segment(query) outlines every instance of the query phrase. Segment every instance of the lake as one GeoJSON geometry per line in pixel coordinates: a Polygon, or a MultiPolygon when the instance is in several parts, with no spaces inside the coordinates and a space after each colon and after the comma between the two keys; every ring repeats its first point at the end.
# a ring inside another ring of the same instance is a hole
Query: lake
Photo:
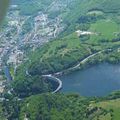
{"type": "Polygon", "coordinates": [[[104,96],[109,94],[114,91],[119,90],[120,90],[120,65],[114,65],[106,63],[102,63],[102,64],[92,66],[92,67],[86,69],[73,72],[73,73],[61,76],[60,79],[62,80],[63,84],[62,92],[67,93],[78,93],[83,96],[104,96]]]}

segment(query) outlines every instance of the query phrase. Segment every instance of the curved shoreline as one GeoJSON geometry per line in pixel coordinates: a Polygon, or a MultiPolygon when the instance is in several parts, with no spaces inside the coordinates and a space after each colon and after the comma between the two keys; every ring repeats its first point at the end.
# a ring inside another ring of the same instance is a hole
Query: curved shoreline
{"type": "MultiPolygon", "coordinates": [[[[54,76],[60,76],[67,72],[73,71],[79,68],[81,64],[85,63],[88,59],[94,57],[94,56],[99,54],[105,51],[106,50],[102,50],[102,51],[97,52],[91,55],[90,55],[81,61],[79,62],[80,63],[75,66],[62,71],[57,73],[45,75],[42,75],[42,77],[45,77],[50,78],[56,81],[56,83],[57,81],[59,85],[58,85],[57,89],[52,92],[52,94],[59,92],[62,88],[62,80],[61,80],[58,78],[54,76]]],[[[111,50],[110,48],[109,50],[111,50]]]]}
{"type": "Polygon", "coordinates": [[[60,76],[68,72],[73,71],[74,71],[80,68],[80,65],[86,63],[84,62],[88,62],[86,61],[93,57],[97,55],[106,51],[110,51],[113,49],[107,49],[105,50],[99,51],[95,53],[90,55],[81,61],[75,66],[69,68],[60,72],[54,73],[55,74],[42,75],[44,77],[52,78],[53,79],[59,83],[59,85],[56,90],[52,92],[53,94],[58,92],[58,90],[59,92],[61,88],[62,90],[62,80],[61,80],[58,78],[54,76],[60,76]]]}
{"type": "MultiPolygon", "coordinates": [[[[62,88],[63,82],[62,84],[62,80],[61,80],[57,77],[55,76],[60,76],[66,73],[68,73],[72,71],[74,71],[80,68],[80,65],[86,63],[84,62],[88,62],[86,61],[93,57],[97,55],[106,51],[110,51],[113,49],[107,49],[105,50],[99,51],[93,54],[92,54],[85,58],[76,65],[67,69],[60,72],[55,73],[46,75],[40,75],[43,77],[50,78],[55,81],[58,82],[59,85],[58,86],[56,89],[56,90],[53,91],[52,94],[59,92],[62,88]]],[[[31,76],[28,71],[27,69],[26,71],[26,75],[30,75],[31,76]]]]}

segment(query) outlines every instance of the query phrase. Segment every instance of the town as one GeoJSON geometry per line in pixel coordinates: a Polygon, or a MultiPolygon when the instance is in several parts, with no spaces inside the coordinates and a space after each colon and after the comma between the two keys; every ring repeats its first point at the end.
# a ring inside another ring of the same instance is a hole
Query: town
{"type": "Polygon", "coordinates": [[[10,75],[15,74],[17,67],[24,61],[28,60],[27,57],[27,51],[31,52],[45,43],[57,37],[62,30],[63,32],[64,26],[63,22],[62,24],[62,19],[58,16],[54,18],[49,18],[49,16],[41,11],[39,11],[36,15],[32,16],[24,15],[25,16],[20,15],[20,11],[16,8],[19,6],[15,5],[11,5],[7,14],[7,16],[5,22],[3,26],[2,31],[0,31],[0,93],[3,93],[5,86],[8,82],[4,74],[4,68],[6,65],[12,67],[13,69],[13,70],[10,75]]]}

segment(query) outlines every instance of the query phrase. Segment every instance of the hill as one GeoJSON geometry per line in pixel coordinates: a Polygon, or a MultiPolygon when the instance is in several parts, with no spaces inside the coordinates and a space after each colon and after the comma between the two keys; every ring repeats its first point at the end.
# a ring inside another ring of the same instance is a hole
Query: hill
{"type": "Polygon", "coordinates": [[[120,104],[119,106],[120,101],[119,97],[115,98],[116,94],[112,94],[113,99],[108,96],[105,98],[88,98],[82,97],[76,94],[70,94],[66,95],[60,94],[40,94],[42,95],[37,95],[31,96],[27,98],[22,102],[18,103],[14,101],[14,105],[10,100],[8,105],[6,100],[7,107],[6,111],[11,112],[11,115],[7,118],[10,119],[14,119],[19,118],[19,120],[27,119],[32,120],[42,119],[45,120],[99,120],[118,120],[120,119],[119,112],[120,104]]]}
{"type": "MultiPolygon", "coordinates": [[[[119,92],[112,98],[108,97],[102,98],[94,97],[96,98],[89,98],[81,97],[75,94],[69,95],[53,94],[46,93],[46,92],[50,92],[51,88],[51,83],[45,82],[41,76],[45,74],[53,74],[57,72],[60,72],[75,66],[81,62],[87,59],[88,61],[83,63],[81,68],[86,68],[86,66],[92,65],[101,62],[105,61],[117,64],[120,63],[120,52],[119,48],[120,44],[120,7],[120,2],[117,0],[112,1],[110,0],[71,0],[66,6],[61,9],[53,11],[53,6],[48,9],[49,17],[52,17],[57,14],[62,18],[63,22],[66,26],[63,32],[54,40],[42,46],[34,51],[30,51],[28,56],[28,60],[22,63],[22,65],[18,67],[15,78],[12,85],[13,91],[13,96],[7,96],[7,100],[4,103],[6,112],[7,111],[9,120],[19,118],[20,120],[27,119],[34,120],[38,119],[47,120],[98,120],[96,119],[105,120],[119,120],[119,105],[115,106],[120,102],[119,92]],[[16,102],[16,98],[22,97],[22,100],[16,102]],[[26,71],[29,75],[29,78],[26,73],[26,71]]],[[[49,1],[43,0],[38,0],[40,6],[36,6],[36,2],[24,0],[21,0],[24,2],[18,1],[19,5],[19,9],[21,9],[21,14],[34,15],[37,11],[42,10],[44,11],[46,6],[48,6],[53,2],[50,0],[49,1]],[[33,5],[31,8],[31,4],[33,5]]],[[[65,0],[65,1],[61,0],[56,2],[68,2],[65,0]]]]}

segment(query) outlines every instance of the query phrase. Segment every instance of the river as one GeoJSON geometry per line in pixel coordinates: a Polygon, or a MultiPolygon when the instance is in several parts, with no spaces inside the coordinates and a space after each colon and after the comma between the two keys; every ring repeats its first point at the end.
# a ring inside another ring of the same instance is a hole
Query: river
{"type": "Polygon", "coordinates": [[[83,96],[89,96],[87,97],[94,96],[103,96],[107,95],[112,92],[118,90],[120,90],[120,65],[114,65],[106,63],[102,63],[102,64],[92,66],[92,67],[86,69],[73,72],[73,73],[61,76],[60,79],[61,79],[63,83],[62,92],[67,93],[78,93],[83,96]]]}
{"type": "Polygon", "coordinates": [[[4,68],[4,72],[5,76],[9,82],[10,81],[12,80],[12,79],[8,66],[5,66],[4,68]]]}

